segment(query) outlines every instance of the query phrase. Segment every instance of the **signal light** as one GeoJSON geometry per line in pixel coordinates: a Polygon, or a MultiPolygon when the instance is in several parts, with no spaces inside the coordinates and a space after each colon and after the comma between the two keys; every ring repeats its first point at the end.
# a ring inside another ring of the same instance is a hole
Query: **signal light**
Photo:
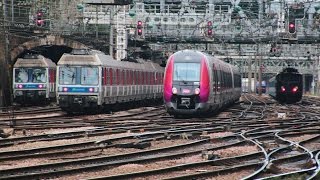
{"type": "Polygon", "coordinates": [[[285,92],[286,90],[284,86],[281,86],[281,92],[285,92]]]}
{"type": "Polygon", "coordinates": [[[294,24],[294,22],[290,22],[288,26],[289,30],[289,34],[290,33],[292,34],[296,32],[295,22],[294,24]]]}
{"type": "Polygon", "coordinates": [[[140,21],[137,21],[137,33],[140,37],[143,33],[143,29],[142,31],[143,25],[142,21],[138,20],[140,21]]]}
{"type": "Polygon", "coordinates": [[[213,33],[212,28],[213,30],[212,21],[208,21],[207,24],[207,29],[208,27],[207,34],[208,36],[212,36],[213,33]]]}
{"type": "Polygon", "coordinates": [[[39,26],[43,26],[44,24],[43,16],[43,12],[39,11],[38,11],[36,15],[36,25],[39,26]]]}
{"type": "Polygon", "coordinates": [[[141,37],[142,33],[142,29],[138,29],[137,31],[138,35],[140,35],[141,37]]]}

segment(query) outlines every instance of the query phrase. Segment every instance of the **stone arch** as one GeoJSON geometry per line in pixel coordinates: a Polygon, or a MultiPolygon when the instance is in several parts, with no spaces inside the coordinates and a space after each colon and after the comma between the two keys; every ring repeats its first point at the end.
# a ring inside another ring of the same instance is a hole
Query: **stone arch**
{"type": "Polygon", "coordinates": [[[74,49],[86,48],[90,48],[89,47],[79,42],[69,39],[64,38],[60,36],[51,35],[47,35],[44,37],[40,38],[31,40],[23,43],[12,49],[11,48],[10,55],[10,62],[14,62],[14,61],[18,56],[20,54],[26,50],[30,50],[38,46],[51,45],[66,46],[70,47],[74,49]]]}

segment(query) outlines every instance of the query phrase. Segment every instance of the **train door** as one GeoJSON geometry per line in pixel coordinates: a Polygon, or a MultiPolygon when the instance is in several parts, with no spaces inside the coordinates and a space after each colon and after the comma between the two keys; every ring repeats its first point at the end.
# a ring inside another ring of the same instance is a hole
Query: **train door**
{"type": "Polygon", "coordinates": [[[216,68],[214,63],[213,62],[212,69],[212,81],[211,79],[212,85],[212,89],[213,99],[213,103],[216,103],[217,89],[217,73],[216,68]]]}
{"type": "Polygon", "coordinates": [[[220,105],[221,101],[221,74],[220,63],[217,67],[217,103],[219,103],[220,105]]]}
{"type": "Polygon", "coordinates": [[[53,97],[55,96],[56,88],[56,72],[55,68],[49,68],[49,80],[48,82],[50,83],[47,83],[49,87],[50,96],[53,97]]]}

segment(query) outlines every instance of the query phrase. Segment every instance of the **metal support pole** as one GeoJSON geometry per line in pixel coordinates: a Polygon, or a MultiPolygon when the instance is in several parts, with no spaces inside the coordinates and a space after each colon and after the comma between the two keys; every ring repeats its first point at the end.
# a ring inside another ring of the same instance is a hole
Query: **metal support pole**
{"type": "Polygon", "coordinates": [[[252,75],[252,69],[251,71],[252,61],[251,56],[249,57],[248,70],[248,93],[251,93],[251,87],[252,81],[251,83],[252,75]]]}
{"type": "Polygon", "coordinates": [[[113,56],[113,19],[114,7],[112,7],[114,6],[110,7],[110,29],[109,34],[110,32],[109,39],[109,52],[110,56],[114,57],[113,56]]]}
{"type": "Polygon", "coordinates": [[[257,71],[258,66],[257,68],[258,64],[258,58],[257,60],[258,56],[257,57],[258,51],[257,49],[257,53],[255,56],[254,62],[255,60],[254,65],[254,77],[253,90],[254,88],[253,93],[256,94],[256,90],[257,78],[258,80],[257,76],[258,72],[257,74],[258,69],[257,71]]]}
{"type": "Polygon", "coordinates": [[[14,0],[11,0],[11,22],[14,23],[14,0]]]}
{"type": "Polygon", "coordinates": [[[95,25],[96,33],[96,39],[98,39],[98,6],[96,6],[96,21],[95,25]]]}
{"type": "Polygon", "coordinates": [[[303,82],[303,94],[307,93],[306,92],[305,87],[306,89],[306,84],[305,86],[306,82],[305,74],[302,74],[303,82]]]}
{"type": "Polygon", "coordinates": [[[262,86],[262,66],[261,68],[262,64],[262,57],[260,54],[259,59],[259,72],[258,77],[259,81],[259,85],[258,89],[259,87],[258,92],[259,96],[261,96],[262,92],[262,88],[261,90],[262,86]]]}

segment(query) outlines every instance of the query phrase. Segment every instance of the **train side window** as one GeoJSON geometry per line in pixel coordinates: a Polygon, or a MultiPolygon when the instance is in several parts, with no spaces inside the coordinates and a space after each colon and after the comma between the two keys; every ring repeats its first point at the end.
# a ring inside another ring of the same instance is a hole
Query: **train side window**
{"type": "Polygon", "coordinates": [[[104,76],[102,77],[104,77],[103,82],[104,80],[103,85],[106,85],[108,81],[108,69],[107,68],[103,68],[104,72],[104,76]]]}
{"type": "Polygon", "coordinates": [[[150,72],[147,72],[147,81],[148,79],[147,84],[150,85],[150,78],[151,80],[150,76],[150,72]]]}
{"type": "Polygon", "coordinates": [[[217,72],[218,76],[218,77],[217,80],[218,78],[217,84],[218,82],[217,90],[220,91],[221,86],[220,88],[221,84],[221,73],[220,66],[219,64],[219,68],[217,72]]]}
{"type": "Polygon", "coordinates": [[[139,83],[139,71],[136,71],[135,76],[136,80],[136,84],[139,85],[140,81],[139,83]]]}
{"type": "Polygon", "coordinates": [[[109,70],[109,80],[108,83],[109,81],[111,86],[113,82],[113,70],[111,67],[109,70]]]}
{"type": "Polygon", "coordinates": [[[219,90],[218,89],[218,74],[216,68],[215,71],[215,84],[216,88],[215,86],[215,91],[219,90]]]}
{"type": "Polygon", "coordinates": [[[105,85],[105,78],[106,80],[105,75],[105,68],[102,67],[101,70],[101,85],[105,85]]]}
{"type": "Polygon", "coordinates": [[[131,70],[131,84],[134,85],[134,72],[135,71],[131,70]]]}
{"type": "Polygon", "coordinates": [[[139,78],[139,84],[142,85],[143,83],[143,79],[142,75],[143,77],[142,72],[143,71],[139,71],[139,76],[138,74],[139,78]]]}
{"type": "Polygon", "coordinates": [[[107,85],[109,82],[109,69],[108,68],[104,68],[105,75],[103,76],[105,77],[104,80],[104,85],[107,85]]]}
{"type": "Polygon", "coordinates": [[[133,74],[133,79],[135,86],[137,84],[136,79],[136,71],[134,71],[133,74]]]}
{"type": "Polygon", "coordinates": [[[131,85],[132,84],[131,77],[132,77],[131,74],[131,70],[128,70],[128,84],[131,85]]]}
{"type": "Polygon", "coordinates": [[[120,81],[119,84],[122,85],[123,85],[123,77],[124,79],[123,75],[123,73],[124,75],[123,70],[120,69],[119,72],[120,81]]]}
{"type": "Polygon", "coordinates": [[[116,69],[116,84],[119,85],[120,80],[119,73],[119,69],[116,69]]]}
{"type": "Polygon", "coordinates": [[[141,83],[143,86],[144,82],[144,73],[145,72],[141,71],[141,83]]]}
{"type": "Polygon", "coordinates": [[[136,80],[135,81],[136,85],[139,85],[140,83],[140,71],[135,71],[135,76],[136,80]]]}
{"type": "Polygon", "coordinates": [[[150,72],[150,82],[151,80],[150,84],[153,85],[154,83],[154,76],[153,72],[150,72]]]}
{"type": "Polygon", "coordinates": [[[221,90],[223,90],[224,86],[224,72],[222,68],[221,73],[221,90]]]}
{"type": "Polygon", "coordinates": [[[148,80],[149,82],[148,77],[148,72],[145,72],[144,75],[145,80],[144,83],[146,85],[148,85],[148,80]]]}
{"type": "Polygon", "coordinates": [[[136,77],[136,84],[139,85],[140,84],[140,80],[139,73],[141,72],[138,71],[137,70],[135,75],[136,77]]]}
{"type": "Polygon", "coordinates": [[[52,82],[55,82],[55,71],[56,70],[52,69],[52,82]]]}
{"type": "Polygon", "coordinates": [[[161,78],[161,83],[163,83],[164,77],[164,73],[162,73],[161,78]]]}
{"type": "Polygon", "coordinates": [[[148,79],[149,76],[149,73],[147,72],[145,72],[146,82],[145,84],[148,85],[149,81],[149,77],[148,79]]]}
{"type": "Polygon", "coordinates": [[[157,84],[161,83],[159,81],[159,76],[160,76],[158,72],[156,74],[156,84],[157,84]]]}
{"type": "Polygon", "coordinates": [[[125,85],[126,83],[126,77],[125,70],[122,70],[122,85],[125,85]]]}

